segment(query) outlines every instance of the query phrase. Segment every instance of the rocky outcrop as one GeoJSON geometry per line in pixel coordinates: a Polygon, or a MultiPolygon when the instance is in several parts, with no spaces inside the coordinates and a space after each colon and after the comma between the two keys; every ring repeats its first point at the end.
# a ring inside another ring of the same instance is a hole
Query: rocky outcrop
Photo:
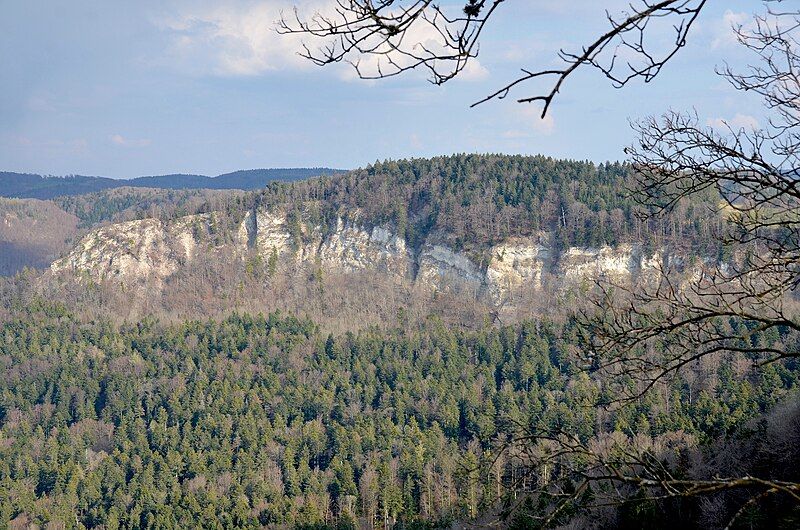
{"type": "Polygon", "coordinates": [[[559,258],[558,270],[565,280],[573,282],[583,281],[584,279],[603,275],[617,277],[629,275],[639,267],[631,245],[623,245],[617,248],[605,247],[597,249],[572,247],[564,251],[559,258]]]}
{"type": "Polygon", "coordinates": [[[417,281],[437,290],[471,291],[476,293],[482,288],[484,277],[483,273],[476,264],[463,254],[439,245],[426,245],[419,255],[418,272],[416,277],[417,281]]]}
{"type": "Polygon", "coordinates": [[[286,216],[273,214],[263,209],[249,211],[240,225],[238,243],[250,248],[255,248],[261,254],[268,255],[274,251],[281,255],[290,250],[292,245],[292,238],[288,230],[286,216]]]}
{"type": "Polygon", "coordinates": [[[220,248],[212,243],[214,213],[184,217],[165,223],[153,218],[111,225],[97,230],[83,238],[71,252],[51,266],[53,273],[75,272],[99,280],[111,280],[130,285],[162,282],[203,252],[220,251],[234,259],[244,259],[254,254],[261,257],[261,263],[267,263],[276,255],[286,271],[300,270],[305,264],[320,267],[327,273],[349,273],[357,271],[374,271],[436,291],[451,291],[478,297],[496,306],[513,305],[517,291],[540,291],[554,284],[563,288],[605,275],[620,280],[630,279],[653,270],[662,259],[661,255],[645,255],[638,246],[624,245],[614,248],[570,248],[557,254],[547,242],[547,237],[509,239],[488,249],[488,258],[482,266],[468,255],[434,242],[427,243],[415,251],[407,247],[405,240],[384,226],[368,227],[358,222],[358,212],[351,212],[348,222],[339,218],[334,226],[326,229],[306,222],[289,222],[283,213],[262,208],[248,212],[241,222],[237,233],[220,248]]]}
{"type": "Polygon", "coordinates": [[[55,273],[72,273],[87,274],[95,280],[104,281],[117,281],[124,284],[146,283],[151,282],[158,284],[194,258],[202,237],[207,234],[212,217],[211,213],[182,217],[168,224],[156,219],[135,220],[103,227],[84,237],[70,253],[52,264],[50,269],[55,273]]]}
{"type": "Polygon", "coordinates": [[[552,262],[553,257],[550,249],[537,241],[517,239],[494,246],[491,250],[491,258],[485,274],[485,284],[487,293],[493,303],[497,305],[512,302],[514,293],[520,289],[542,290],[543,286],[543,274],[552,262]]]}
{"type": "Polygon", "coordinates": [[[412,270],[413,257],[406,247],[405,241],[384,227],[375,227],[369,230],[357,225],[346,223],[340,217],[335,228],[321,243],[319,250],[319,258],[322,265],[328,268],[337,268],[346,272],[368,269],[406,278],[411,276],[412,270]]]}

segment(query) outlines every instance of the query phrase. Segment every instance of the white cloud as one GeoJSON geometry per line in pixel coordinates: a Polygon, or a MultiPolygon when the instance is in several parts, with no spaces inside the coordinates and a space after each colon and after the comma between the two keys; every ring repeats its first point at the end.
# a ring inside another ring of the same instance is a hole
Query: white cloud
{"type": "Polygon", "coordinates": [[[716,129],[722,129],[726,130],[730,128],[735,131],[743,129],[750,130],[756,130],[760,128],[760,124],[757,118],[753,116],[737,113],[734,117],[729,119],[719,118],[709,118],[706,123],[707,125],[716,129]]]}
{"type": "Polygon", "coordinates": [[[132,139],[126,138],[119,134],[114,134],[110,136],[110,141],[116,145],[124,147],[145,147],[151,144],[151,139],[132,139]]]}
{"type": "Polygon", "coordinates": [[[457,78],[464,81],[480,81],[489,77],[489,70],[481,64],[477,59],[470,59],[467,63],[464,69],[462,70],[457,78]]]}
{"type": "MultiPolygon", "coordinates": [[[[442,35],[442,28],[437,28],[423,20],[407,27],[403,34],[392,42],[392,46],[378,41],[367,41],[361,45],[367,47],[374,46],[376,54],[349,57],[358,62],[358,72],[349,65],[343,65],[340,76],[344,80],[355,80],[361,77],[374,78],[411,66],[418,61],[412,57],[426,57],[431,55],[446,56],[452,53],[452,48],[444,43],[442,35]]],[[[454,79],[469,82],[485,80],[490,73],[477,58],[470,58],[454,79]]],[[[449,72],[456,66],[455,62],[442,60],[436,62],[437,73],[442,74],[449,72]]],[[[416,69],[419,76],[429,75],[427,68],[421,67],[416,69]]]]}
{"type": "MultiPolygon", "coordinates": [[[[262,75],[271,71],[306,69],[313,68],[313,63],[297,54],[302,51],[304,40],[311,50],[326,43],[298,35],[281,35],[276,30],[276,24],[281,16],[281,10],[288,10],[293,3],[282,0],[263,0],[253,2],[237,3],[226,1],[210,4],[196,5],[157,19],[156,24],[171,35],[171,42],[163,60],[172,66],[196,74],[209,74],[223,76],[251,76],[262,75]]],[[[409,27],[399,44],[402,50],[419,54],[422,48],[438,53],[445,51],[440,33],[429,24],[417,24],[409,27]]],[[[317,13],[332,14],[337,5],[332,0],[300,0],[295,2],[302,18],[308,18],[317,13]]],[[[385,73],[393,69],[384,56],[358,56],[361,75],[376,76],[381,66],[385,73]]],[[[476,59],[471,59],[457,78],[467,81],[477,81],[487,78],[489,71],[476,59]]],[[[349,64],[342,64],[336,69],[343,80],[358,79],[358,75],[349,64]]],[[[392,56],[397,65],[404,66],[410,64],[410,59],[399,53],[392,56]]]]}
{"type": "Polygon", "coordinates": [[[294,36],[277,34],[275,24],[280,17],[280,9],[287,6],[286,2],[268,1],[243,5],[224,2],[211,6],[197,6],[158,20],[157,24],[166,31],[173,34],[171,46],[167,51],[166,60],[173,65],[193,73],[227,76],[248,76],[259,75],[272,70],[309,67],[309,63],[296,54],[301,48],[301,38],[294,36]]]}
{"type": "Polygon", "coordinates": [[[522,104],[517,104],[517,106],[512,106],[509,112],[513,113],[509,121],[514,127],[503,132],[502,137],[509,140],[519,140],[551,135],[555,132],[556,124],[551,110],[543,119],[541,116],[542,109],[540,105],[522,104]]]}
{"type": "Polygon", "coordinates": [[[738,44],[737,37],[734,29],[742,26],[746,29],[748,24],[752,25],[753,21],[752,15],[742,12],[734,12],[728,9],[723,15],[722,19],[716,23],[713,29],[713,38],[711,44],[712,49],[723,48],[738,44]]]}
{"type": "Polygon", "coordinates": [[[532,130],[538,134],[547,136],[553,133],[555,129],[555,122],[551,109],[543,119],[541,116],[542,109],[540,105],[531,105],[525,104],[521,109],[520,114],[524,120],[532,130]]]}

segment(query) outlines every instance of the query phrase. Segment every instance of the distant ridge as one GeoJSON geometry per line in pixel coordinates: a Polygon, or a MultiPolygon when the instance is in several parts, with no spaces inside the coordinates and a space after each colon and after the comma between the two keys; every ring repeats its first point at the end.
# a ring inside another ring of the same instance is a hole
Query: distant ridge
{"type": "Polygon", "coordinates": [[[345,171],[329,168],[276,168],[272,169],[262,169],[242,170],[224,174],[215,177],[187,174],[176,174],[138,177],[131,179],[115,179],[106,177],[84,176],[79,175],[59,177],[9,172],[0,172],[0,197],[50,199],[61,196],[80,195],[124,186],[169,189],[229,189],[250,190],[262,188],[274,181],[291,181],[340,173],[345,171]]]}

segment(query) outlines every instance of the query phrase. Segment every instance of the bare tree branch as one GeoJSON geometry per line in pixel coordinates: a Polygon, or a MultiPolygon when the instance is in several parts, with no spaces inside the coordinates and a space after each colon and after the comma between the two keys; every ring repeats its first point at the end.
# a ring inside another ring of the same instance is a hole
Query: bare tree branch
{"type": "MultiPolygon", "coordinates": [[[[718,71],[735,89],[760,95],[773,118],[764,129],[702,126],[696,114],[671,112],[633,124],[640,140],[627,151],[637,172],[631,190],[637,197],[645,219],[657,220],[699,195],[710,201],[709,215],[720,218],[719,241],[727,256],[688,261],[687,254],[658,248],[659,264],[636,281],[626,283],[602,277],[580,318],[589,347],[577,361],[608,401],[599,403],[615,410],[635,406],[656,389],[668,389],[698,365],[711,358],[746,360],[756,372],[765,364],[800,357],[800,178],[800,49],[796,37],[800,29],[800,12],[768,12],[748,28],[737,27],[738,41],[757,56],[757,64],[740,73],[727,66],[718,71]]],[[[702,473],[683,470],[669,457],[698,447],[697,441],[680,431],[660,440],[640,433],[609,432],[600,425],[595,435],[582,437],[568,430],[545,428],[509,418],[511,438],[497,450],[509,456],[503,460],[495,453],[491,466],[502,460],[518,467],[509,486],[513,493],[501,515],[507,517],[528,507],[530,523],[541,527],[563,524],[566,514],[633,502],[721,496],[728,500],[729,528],[750,509],[775,499],[793,506],[800,502],[800,476],[787,469],[706,468],[702,473]]],[[[792,423],[783,428],[791,433],[797,430],[800,409],[794,401],[792,423]]]]}
{"type": "MultiPolygon", "coordinates": [[[[329,11],[319,11],[304,19],[296,8],[290,16],[283,15],[276,30],[284,34],[300,34],[323,42],[316,49],[304,44],[300,55],[320,66],[343,62],[349,63],[361,78],[372,79],[392,77],[418,68],[427,71],[433,84],[442,84],[457,76],[478,56],[481,38],[487,25],[506,0],[466,0],[460,11],[429,0],[337,0],[329,11]]],[[[538,79],[552,80],[542,93],[516,99],[522,103],[541,102],[543,118],[566,81],[575,71],[584,66],[595,67],[619,89],[636,78],[648,82],[655,78],[666,64],[685,46],[689,32],[707,4],[707,0],[641,0],[630,4],[627,10],[615,15],[605,11],[609,29],[577,51],[560,50],[559,55],[564,67],[541,69],[523,68],[519,77],[471,106],[506,97],[521,84],[538,79]],[[665,45],[662,40],[662,25],[672,32],[672,37],[665,45]]]]}

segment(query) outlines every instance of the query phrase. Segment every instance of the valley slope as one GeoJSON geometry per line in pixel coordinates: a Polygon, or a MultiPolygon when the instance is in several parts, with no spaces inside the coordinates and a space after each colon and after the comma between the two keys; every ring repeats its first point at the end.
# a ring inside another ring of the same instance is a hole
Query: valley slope
{"type": "MultiPolygon", "coordinates": [[[[271,185],[254,192],[118,189],[52,201],[2,201],[7,237],[45,230],[51,243],[40,264],[58,256],[45,271],[26,271],[0,282],[0,490],[0,526],[37,527],[391,528],[530,527],[550,510],[547,490],[560,494],[585,480],[592,459],[644,454],[669,475],[706,482],[717,477],[759,475],[797,482],[800,366],[793,357],[763,364],[740,347],[702,356],[649,389],[647,365],[671,353],[670,337],[658,336],[616,376],[596,366],[602,354],[580,309],[591,309],[596,278],[636,287],[671,269],[679,283],[740,259],[717,238],[724,225],[713,193],[680,203],[667,216],[651,217],[625,192],[634,171],[630,166],[499,155],[459,156],[384,162],[345,174],[271,185]]],[[[703,497],[648,498],[640,483],[602,483],[588,494],[626,501],[565,511],[562,527],[644,528],[712,528],[725,526],[744,503],[737,491],[720,490],[703,497]]],[[[799,343],[795,328],[763,329],[752,327],[746,338],[768,351],[799,343]]],[[[757,514],[767,529],[795,519],[791,507],[767,505],[757,514]]],[[[714,326],[743,326],[738,318],[721,318],[714,326]]]]}
{"type": "Polygon", "coordinates": [[[660,267],[680,265],[687,272],[698,263],[718,260],[719,250],[707,235],[719,224],[705,216],[704,204],[682,205],[675,217],[644,223],[623,190],[631,168],[617,164],[600,165],[535,157],[458,155],[436,159],[387,162],[343,175],[286,184],[272,184],[261,192],[219,199],[214,208],[193,208],[201,213],[135,219],[98,228],[84,236],[71,251],[52,265],[42,284],[51,289],[68,289],[87,300],[80,292],[101,287],[107,302],[129,316],[151,311],[187,316],[224,313],[234,307],[249,310],[283,309],[337,321],[343,329],[390,321],[410,312],[422,318],[431,312],[462,322],[480,322],[487,316],[499,322],[512,322],[538,314],[568,293],[581,292],[600,276],[626,283],[645,280],[660,267]]]}

